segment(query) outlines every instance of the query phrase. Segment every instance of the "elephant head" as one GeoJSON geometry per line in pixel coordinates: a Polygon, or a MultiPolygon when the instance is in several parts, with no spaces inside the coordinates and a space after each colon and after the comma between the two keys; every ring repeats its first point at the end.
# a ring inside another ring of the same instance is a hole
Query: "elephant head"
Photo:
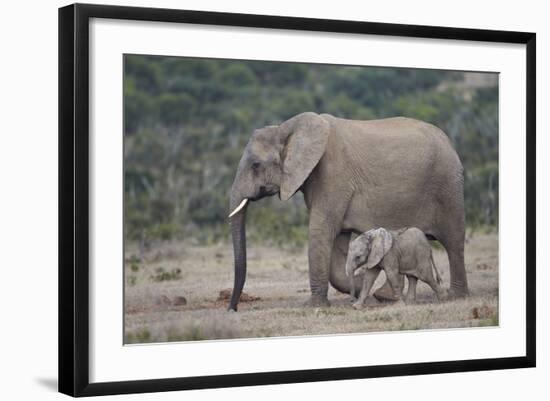
{"type": "Polygon", "coordinates": [[[249,201],[255,201],[267,196],[279,194],[281,200],[288,200],[302,186],[325,152],[329,134],[329,125],[327,121],[315,113],[302,113],[277,126],[268,126],[254,131],[246,147],[240,160],[230,194],[230,210],[231,228],[234,251],[234,265],[235,271],[233,292],[228,309],[236,311],[246,277],[246,246],[245,221],[246,209],[249,201]]]}
{"type": "Polygon", "coordinates": [[[391,248],[393,243],[393,237],[390,232],[383,228],[379,228],[370,230],[360,235],[350,243],[345,269],[346,273],[350,280],[350,287],[352,292],[351,296],[355,298],[354,271],[364,265],[368,270],[378,265],[391,248]]]}

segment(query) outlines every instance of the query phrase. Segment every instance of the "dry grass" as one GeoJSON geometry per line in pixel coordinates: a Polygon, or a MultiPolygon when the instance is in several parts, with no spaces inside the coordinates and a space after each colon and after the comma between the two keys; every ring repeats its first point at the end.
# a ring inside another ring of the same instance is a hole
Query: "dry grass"
{"type": "MultiPolygon", "coordinates": [[[[233,257],[230,245],[199,247],[183,243],[166,243],[155,247],[145,255],[144,262],[133,257],[138,251],[131,245],[126,248],[127,260],[125,264],[125,341],[129,343],[308,335],[380,331],[469,327],[498,325],[498,240],[495,234],[474,236],[467,244],[465,256],[471,295],[468,299],[437,303],[427,284],[418,282],[418,305],[382,305],[370,297],[366,309],[358,311],[352,308],[347,294],[341,294],[331,288],[329,292],[330,308],[313,309],[302,306],[309,296],[307,264],[307,251],[289,252],[267,247],[250,247],[248,254],[248,275],[245,288],[248,298],[239,304],[239,313],[227,313],[227,293],[219,293],[233,286],[233,257]]],[[[435,250],[434,257],[445,284],[449,286],[449,269],[445,251],[435,250]]]]}

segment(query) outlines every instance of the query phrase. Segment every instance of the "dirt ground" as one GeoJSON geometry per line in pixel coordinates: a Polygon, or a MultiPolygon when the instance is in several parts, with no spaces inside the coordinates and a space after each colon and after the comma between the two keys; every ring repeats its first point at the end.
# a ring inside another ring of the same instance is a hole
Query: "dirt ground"
{"type": "MultiPolygon", "coordinates": [[[[307,251],[283,251],[277,248],[248,246],[248,275],[244,290],[246,295],[239,305],[239,313],[227,312],[228,299],[233,282],[233,254],[230,244],[203,247],[180,242],[157,244],[139,258],[136,244],[128,244],[126,251],[125,274],[125,343],[133,343],[292,336],[383,331],[469,327],[498,325],[498,238],[496,234],[479,234],[470,238],[466,245],[465,258],[471,296],[465,299],[437,303],[431,289],[419,280],[417,295],[418,303],[414,305],[394,304],[380,304],[371,296],[364,310],[352,309],[349,295],[340,293],[330,287],[329,298],[332,306],[328,308],[309,308],[302,306],[310,295],[307,266],[307,251]]],[[[449,268],[445,250],[434,248],[434,258],[442,277],[445,288],[449,286],[449,268]]],[[[381,284],[383,273],[375,287],[381,284]]]]}

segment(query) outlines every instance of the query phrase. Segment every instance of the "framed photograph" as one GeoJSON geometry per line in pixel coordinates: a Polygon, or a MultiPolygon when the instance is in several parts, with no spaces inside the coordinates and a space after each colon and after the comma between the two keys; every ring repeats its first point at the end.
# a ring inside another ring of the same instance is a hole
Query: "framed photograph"
{"type": "Polygon", "coordinates": [[[84,396],[532,367],[535,363],[535,33],[162,9],[78,4],[59,9],[59,391],[74,396],[84,396]]]}

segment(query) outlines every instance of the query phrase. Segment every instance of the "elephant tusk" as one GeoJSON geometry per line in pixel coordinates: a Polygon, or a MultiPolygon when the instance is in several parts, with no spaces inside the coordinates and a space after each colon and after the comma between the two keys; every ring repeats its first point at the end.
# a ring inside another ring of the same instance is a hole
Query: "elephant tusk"
{"type": "Polygon", "coordinates": [[[248,198],[244,198],[242,202],[230,213],[228,217],[230,218],[236,214],[245,206],[248,201],[248,198]]]}

